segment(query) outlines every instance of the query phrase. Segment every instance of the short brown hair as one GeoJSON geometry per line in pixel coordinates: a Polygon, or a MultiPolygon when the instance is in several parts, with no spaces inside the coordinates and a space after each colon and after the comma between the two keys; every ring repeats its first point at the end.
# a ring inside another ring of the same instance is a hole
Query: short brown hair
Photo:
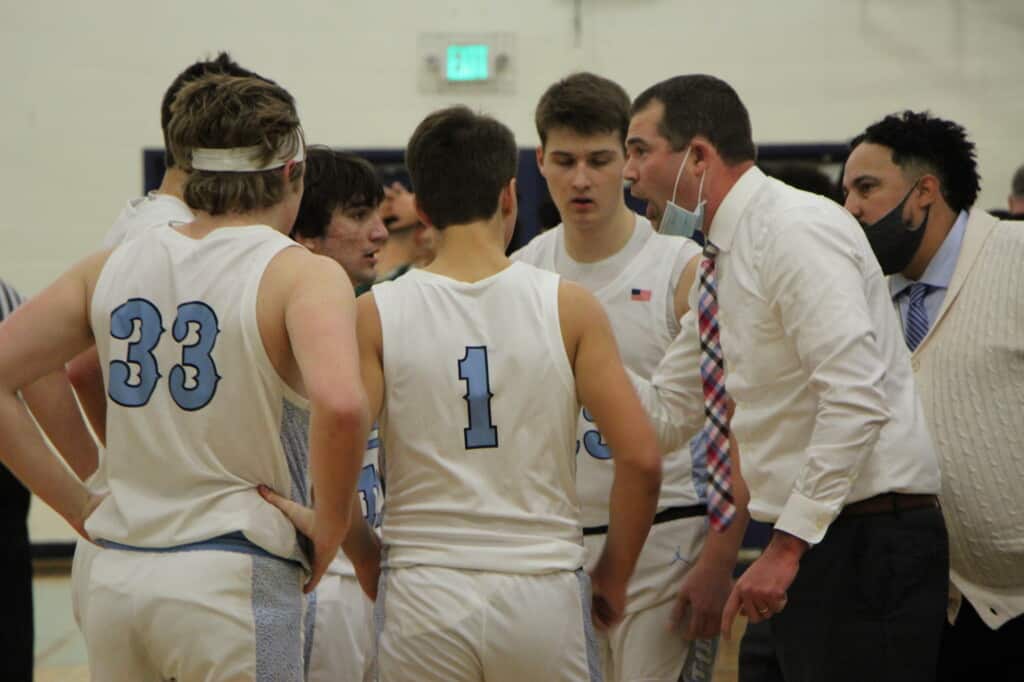
{"type": "Polygon", "coordinates": [[[753,142],[751,124],[748,111],[733,88],[723,80],[705,74],[690,74],[671,78],[652,86],[639,95],[634,102],[632,112],[634,116],[657,100],[663,104],[664,110],[658,133],[668,140],[673,150],[681,151],[698,135],[705,137],[727,164],[733,165],[756,160],[756,148],[753,142]]]}
{"type": "MultiPolygon", "coordinates": [[[[302,143],[300,124],[292,97],[282,87],[259,78],[211,74],[188,83],[174,99],[168,136],[173,156],[188,174],[183,198],[191,208],[216,215],[232,212],[242,213],[269,208],[282,200],[285,193],[285,181],[280,169],[257,172],[226,172],[197,170],[192,167],[192,148],[221,148],[260,146],[260,160],[266,163],[283,155],[294,155],[302,143]]],[[[303,167],[299,164],[288,179],[294,190],[301,181],[303,167]]]]}
{"type": "Polygon", "coordinates": [[[617,133],[624,146],[630,120],[630,100],[624,89],[615,82],[592,73],[581,72],[570,75],[550,86],[540,99],[535,112],[535,124],[543,147],[546,143],[549,131],[556,128],[565,128],[582,135],[617,133]]]}
{"type": "Polygon", "coordinates": [[[437,229],[491,218],[497,210],[501,192],[515,176],[518,152],[513,134],[505,125],[488,116],[475,113],[464,106],[454,106],[429,114],[417,127],[407,146],[406,159],[418,205],[437,229]]]}

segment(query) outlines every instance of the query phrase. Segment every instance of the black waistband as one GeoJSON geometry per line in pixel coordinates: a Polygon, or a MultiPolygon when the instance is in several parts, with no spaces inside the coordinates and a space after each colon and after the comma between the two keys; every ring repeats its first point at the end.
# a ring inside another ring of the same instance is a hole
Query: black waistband
{"type": "MultiPolygon", "coordinates": [[[[707,507],[703,504],[695,504],[697,505],[670,507],[665,509],[655,515],[652,524],[654,525],[684,518],[703,516],[707,514],[707,507]]],[[[606,534],[609,530],[607,525],[590,527],[583,527],[583,536],[606,534]]]]}

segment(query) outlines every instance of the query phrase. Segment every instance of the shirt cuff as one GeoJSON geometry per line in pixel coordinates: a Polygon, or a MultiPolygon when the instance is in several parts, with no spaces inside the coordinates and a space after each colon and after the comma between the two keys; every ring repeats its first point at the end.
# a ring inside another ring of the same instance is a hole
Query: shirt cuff
{"type": "Polygon", "coordinates": [[[785,532],[803,540],[811,546],[821,542],[824,537],[829,526],[839,513],[823,503],[794,492],[789,497],[774,527],[777,530],[785,532]]]}

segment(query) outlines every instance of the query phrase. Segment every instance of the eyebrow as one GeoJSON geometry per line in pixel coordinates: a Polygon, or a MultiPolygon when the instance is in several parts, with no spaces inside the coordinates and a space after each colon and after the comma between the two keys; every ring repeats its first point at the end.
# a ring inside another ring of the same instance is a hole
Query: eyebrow
{"type": "Polygon", "coordinates": [[[856,185],[861,183],[865,181],[879,181],[879,177],[869,174],[862,174],[849,179],[849,185],[856,185]]]}
{"type": "Polygon", "coordinates": [[[644,138],[640,137],[631,137],[626,140],[626,146],[644,145],[648,145],[648,142],[644,138]]]}

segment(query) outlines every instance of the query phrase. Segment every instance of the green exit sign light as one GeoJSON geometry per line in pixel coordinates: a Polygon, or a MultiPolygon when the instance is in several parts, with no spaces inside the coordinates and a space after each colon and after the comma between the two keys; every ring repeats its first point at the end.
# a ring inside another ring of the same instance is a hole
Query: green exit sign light
{"type": "Polygon", "coordinates": [[[472,44],[470,45],[449,45],[447,49],[446,70],[446,77],[448,81],[459,82],[486,81],[489,77],[489,49],[487,44],[472,44]]]}

